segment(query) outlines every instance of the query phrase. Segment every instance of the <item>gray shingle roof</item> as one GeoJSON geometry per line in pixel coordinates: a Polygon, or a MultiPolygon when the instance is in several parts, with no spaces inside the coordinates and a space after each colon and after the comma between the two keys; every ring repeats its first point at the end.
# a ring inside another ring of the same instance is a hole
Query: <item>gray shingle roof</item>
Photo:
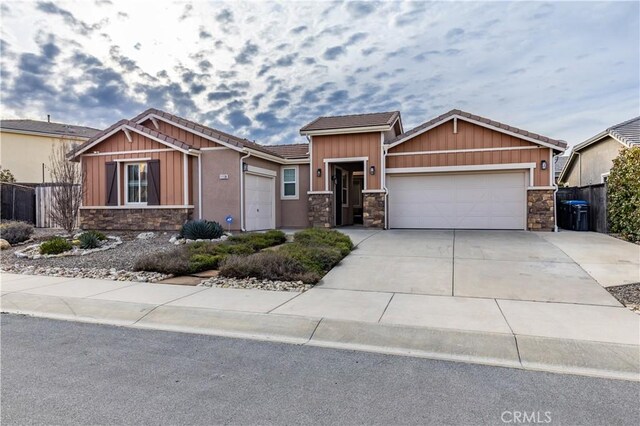
{"type": "Polygon", "coordinates": [[[184,150],[189,150],[192,146],[159,132],[126,119],[122,119],[104,130],[97,133],[91,138],[68,153],[67,156],[71,158],[75,158],[76,154],[92,144],[94,142],[115,129],[123,125],[127,125],[135,129],[140,132],[162,140],[171,145],[173,145],[184,150]]]}
{"type": "Polygon", "coordinates": [[[351,115],[335,116],[319,117],[301,128],[300,133],[304,132],[322,130],[327,130],[364,127],[383,126],[389,126],[393,124],[400,115],[400,111],[391,111],[389,112],[384,112],[363,114],[351,115]]]}
{"type": "Polygon", "coordinates": [[[626,121],[613,126],[606,130],[610,133],[610,134],[625,143],[629,145],[634,144],[640,144],[640,117],[636,117],[626,121]]]}
{"type": "Polygon", "coordinates": [[[399,135],[395,138],[384,142],[390,144],[402,139],[404,139],[429,127],[449,117],[456,115],[493,126],[514,133],[549,144],[556,146],[562,150],[567,147],[567,143],[564,141],[552,139],[544,136],[521,129],[511,126],[483,117],[456,109],[453,110],[441,115],[399,135]]]}
{"type": "Polygon", "coordinates": [[[265,148],[274,153],[286,159],[290,159],[309,158],[309,144],[304,143],[302,144],[293,144],[271,145],[266,145],[265,148]]]}
{"type": "Polygon", "coordinates": [[[568,161],[570,157],[568,155],[564,155],[562,156],[556,156],[555,159],[554,171],[556,177],[559,177],[568,161]]]}
{"type": "Polygon", "coordinates": [[[101,130],[83,126],[72,125],[61,123],[23,119],[18,119],[16,120],[10,119],[0,121],[0,128],[10,130],[21,131],[33,133],[40,133],[50,135],[70,136],[80,138],[91,138],[101,130]]]}
{"type": "Polygon", "coordinates": [[[153,114],[185,127],[192,129],[198,132],[212,137],[240,148],[245,147],[273,155],[280,156],[270,151],[263,146],[256,143],[224,132],[186,119],[155,108],[150,108],[132,119],[131,121],[136,122],[148,115],[153,114]]]}

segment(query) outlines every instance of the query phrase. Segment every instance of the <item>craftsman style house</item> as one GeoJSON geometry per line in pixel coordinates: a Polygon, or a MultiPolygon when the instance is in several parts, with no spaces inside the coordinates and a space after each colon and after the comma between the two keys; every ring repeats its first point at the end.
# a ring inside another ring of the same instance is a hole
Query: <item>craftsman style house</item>
{"type": "Polygon", "coordinates": [[[177,229],[189,218],[201,218],[225,223],[230,218],[230,229],[248,231],[283,227],[334,226],[361,224],[365,227],[392,228],[507,229],[554,230],[555,224],[553,157],[566,149],[566,143],[454,109],[405,133],[399,112],[390,112],[318,118],[300,130],[310,143],[293,145],[261,145],[155,109],[150,109],[130,120],[122,120],[96,135],[70,154],[70,158],[81,163],[86,174],[85,195],[80,217],[84,228],[111,229],[177,229]]]}

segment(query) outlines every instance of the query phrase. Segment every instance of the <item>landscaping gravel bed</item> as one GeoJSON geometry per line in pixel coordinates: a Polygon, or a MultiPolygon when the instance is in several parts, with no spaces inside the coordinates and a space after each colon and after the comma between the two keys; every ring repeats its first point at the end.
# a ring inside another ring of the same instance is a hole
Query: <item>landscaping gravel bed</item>
{"type": "Polygon", "coordinates": [[[138,272],[123,270],[99,268],[75,268],[53,267],[43,267],[16,265],[2,266],[2,272],[29,275],[39,275],[59,277],[101,279],[119,281],[154,282],[160,281],[171,277],[171,275],[162,274],[153,272],[138,272]]]}
{"type": "Polygon", "coordinates": [[[249,289],[255,289],[275,291],[282,291],[303,292],[313,287],[313,284],[306,284],[301,281],[294,282],[284,281],[261,280],[256,278],[250,278],[242,279],[223,277],[215,277],[204,280],[200,285],[202,286],[224,288],[249,289]]]}
{"type": "MultiPolygon", "coordinates": [[[[17,258],[14,252],[24,247],[18,246],[2,251],[1,255],[0,266],[8,272],[7,268],[14,270],[27,267],[40,268],[63,268],[95,270],[118,271],[131,271],[138,256],[151,253],[157,253],[174,249],[176,247],[168,241],[173,234],[162,232],[157,232],[154,237],[145,239],[136,238],[139,232],[107,232],[108,235],[119,236],[124,242],[114,249],[94,253],[84,256],[73,256],[50,258],[31,259],[17,258]]],[[[60,230],[40,230],[33,235],[35,242],[40,242],[53,235],[64,233],[60,230]]]]}
{"type": "Polygon", "coordinates": [[[633,283],[635,284],[630,284],[611,287],[606,288],[614,297],[624,305],[636,313],[640,314],[640,283],[633,283]]]}

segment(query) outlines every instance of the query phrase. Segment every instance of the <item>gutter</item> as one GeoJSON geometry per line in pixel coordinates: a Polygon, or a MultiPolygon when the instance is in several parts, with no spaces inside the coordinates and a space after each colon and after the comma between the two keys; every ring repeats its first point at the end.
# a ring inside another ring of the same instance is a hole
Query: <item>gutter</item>
{"type": "Polygon", "coordinates": [[[244,203],[244,173],[243,166],[244,160],[251,156],[251,152],[244,151],[248,153],[240,158],[239,162],[240,182],[240,223],[241,231],[244,232],[246,231],[245,226],[244,203]]]}
{"type": "Polygon", "coordinates": [[[550,179],[554,188],[553,196],[554,206],[554,232],[558,233],[558,228],[557,213],[558,209],[557,200],[557,193],[559,189],[555,177],[555,161],[559,154],[554,155],[554,151],[551,149],[551,158],[550,175],[550,179]]]}

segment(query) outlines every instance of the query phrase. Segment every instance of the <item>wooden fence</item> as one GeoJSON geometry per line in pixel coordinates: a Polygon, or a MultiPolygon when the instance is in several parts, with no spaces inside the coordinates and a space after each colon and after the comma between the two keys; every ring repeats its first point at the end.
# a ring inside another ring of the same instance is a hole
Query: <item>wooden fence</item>
{"type": "Polygon", "coordinates": [[[33,187],[10,183],[0,183],[0,197],[1,201],[0,214],[2,220],[14,220],[35,223],[36,212],[35,191],[33,187]]]}
{"type": "Polygon", "coordinates": [[[608,233],[609,229],[608,225],[607,208],[607,190],[606,183],[582,187],[559,188],[556,196],[556,200],[558,204],[565,200],[583,200],[588,202],[589,206],[589,230],[601,233],[608,233]]]}
{"type": "MultiPolygon", "coordinates": [[[[55,184],[43,184],[37,186],[35,192],[36,213],[35,220],[36,227],[49,228],[58,228],[60,227],[54,220],[51,213],[52,209],[53,192],[56,186],[55,184]]],[[[79,228],[79,216],[74,227],[79,228]]]]}

